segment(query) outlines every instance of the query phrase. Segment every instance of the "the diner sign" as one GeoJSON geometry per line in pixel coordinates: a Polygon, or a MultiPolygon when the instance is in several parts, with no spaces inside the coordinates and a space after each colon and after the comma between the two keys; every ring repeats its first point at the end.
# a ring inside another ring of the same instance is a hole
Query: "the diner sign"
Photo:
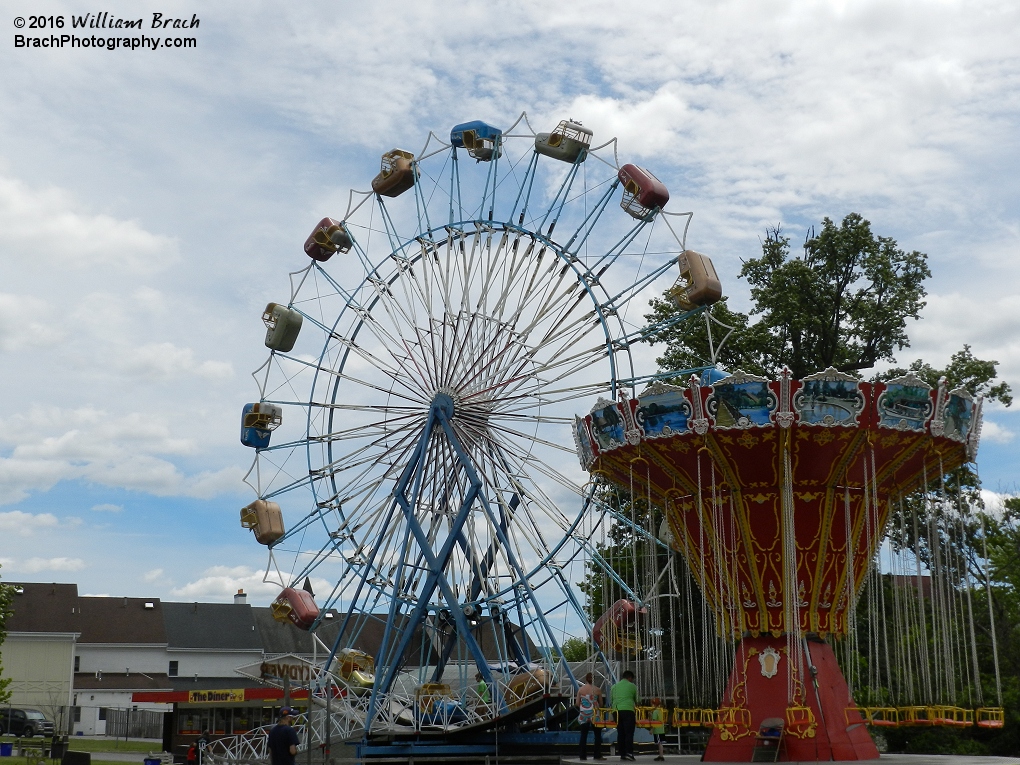
{"type": "Polygon", "coordinates": [[[188,692],[188,703],[243,703],[245,700],[245,693],[244,689],[223,689],[221,690],[192,690],[188,692]]]}

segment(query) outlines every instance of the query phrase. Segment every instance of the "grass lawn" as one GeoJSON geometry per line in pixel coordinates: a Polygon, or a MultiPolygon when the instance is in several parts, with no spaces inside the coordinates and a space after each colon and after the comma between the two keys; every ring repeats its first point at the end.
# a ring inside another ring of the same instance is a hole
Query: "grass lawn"
{"type": "MultiPolygon", "coordinates": [[[[13,756],[0,759],[3,765],[34,765],[35,760],[30,761],[27,757],[16,757],[13,756]]],[[[130,765],[129,763],[109,761],[105,761],[100,759],[92,758],[91,765],[130,765]]],[[[47,759],[45,762],[49,763],[53,761],[47,759]]]]}
{"type": "MultiPolygon", "coordinates": [[[[144,741],[139,741],[110,738],[91,739],[71,736],[68,740],[68,749],[76,751],[98,752],[109,751],[136,752],[158,752],[162,750],[162,742],[158,740],[144,741]]],[[[95,757],[92,762],[96,762],[95,757]]]]}
{"type": "MultiPolygon", "coordinates": [[[[141,741],[107,738],[89,738],[70,736],[68,740],[68,748],[75,751],[88,752],[138,752],[145,753],[162,751],[162,742],[157,740],[141,741]]],[[[23,758],[12,757],[0,759],[0,765],[24,765],[23,758]]],[[[22,739],[26,744],[30,741],[32,746],[41,746],[49,743],[49,739],[37,736],[32,739],[22,739]]],[[[7,736],[0,736],[0,741],[7,742],[15,741],[15,737],[7,736]]],[[[100,761],[93,757],[93,765],[100,761]]]]}

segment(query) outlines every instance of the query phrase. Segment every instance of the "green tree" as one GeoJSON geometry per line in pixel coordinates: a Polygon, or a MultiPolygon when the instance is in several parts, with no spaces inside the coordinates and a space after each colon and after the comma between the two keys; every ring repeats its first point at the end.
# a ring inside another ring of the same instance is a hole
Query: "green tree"
{"type": "Polygon", "coordinates": [[[963,387],[974,397],[983,396],[990,401],[997,401],[1008,407],[1012,403],[1011,388],[1006,382],[996,382],[996,378],[998,361],[987,361],[975,358],[969,345],[965,344],[962,350],[954,353],[947,367],[938,369],[918,358],[905,369],[899,368],[888,370],[878,378],[888,380],[910,372],[933,387],[937,386],[940,379],[945,376],[949,390],[963,387]]]}
{"type": "Polygon", "coordinates": [[[564,658],[568,661],[573,662],[582,662],[588,659],[591,652],[591,647],[588,641],[579,637],[570,637],[563,642],[561,646],[564,658]]]}
{"type": "MultiPolygon", "coordinates": [[[[7,636],[6,625],[6,620],[12,613],[12,608],[14,592],[14,588],[0,582],[0,646],[1,648],[7,636]]],[[[0,703],[7,703],[10,699],[10,692],[8,689],[11,679],[3,677],[2,653],[0,653],[0,703]]]]}
{"type": "MultiPolygon", "coordinates": [[[[925,253],[902,251],[893,238],[873,235],[869,222],[857,213],[849,213],[838,226],[826,217],[819,232],[807,238],[800,256],[791,255],[790,241],[778,227],[767,231],[760,257],[745,261],[739,275],[750,284],[752,307],[749,316],[729,309],[724,302],[712,311],[718,320],[737,329],[717,358],[725,367],[774,376],[785,364],[797,378],[832,366],[847,373],[872,368],[880,361],[892,360],[894,352],[907,346],[906,319],[917,318],[925,303],[924,281],[931,275],[925,253]],[[761,317],[751,324],[751,316],[761,317]]],[[[650,343],[666,342],[666,353],[657,360],[665,369],[690,368],[711,362],[705,329],[695,326],[705,320],[696,317],[650,338],[650,343]],[[676,364],[700,358],[702,364],[676,364]]],[[[649,321],[659,321],[678,311],[662,300],[654,300],[649,321]]]]}

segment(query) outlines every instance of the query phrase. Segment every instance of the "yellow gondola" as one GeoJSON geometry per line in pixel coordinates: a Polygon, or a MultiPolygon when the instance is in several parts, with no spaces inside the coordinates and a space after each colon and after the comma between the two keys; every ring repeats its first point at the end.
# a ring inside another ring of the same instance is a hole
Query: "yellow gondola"
{"type": "Polygon", "coordinates": [[[817,725],[813,712],[809,707],[803,706],[789,706],[786,710],[786,733],[799,738],[814,738],[817,725]]]}
{"type": "Polygon", "coordinates": [[[900,725],[905,726],[931,726],[934,715],[934,711],[931,707],[925,706],[898,707],[900,721],[900,725]]]}
{"type": "Polygon", "coordinates": [[[1004,727],[1004,708],[978,708],[976,711],[976,725],[981,728],[990,728],[995,729],[1004,727]]]}
{"type": "Polygon", "coordinates": [[[722,740],[738,739],[751,733],[751,715],[748,709],[741,707],[722,707],[714,710],[712,726],[719,729],[722,740]]]}
{"type": "Polygon", "coordinates": [[[700,713],[701,726],[709,728],[713,728],[715,726],[716,714],[716,709],[702,709],[698,710],[700,713]]]}
{"type": "Polygon", "coordinates": [[[686,727],[698,727],[702,725],[702,709],[694,709],[674,708],[672,716],[672,725],[677,728],[686,727]]]}
{"type": "Polygon", "coordinates": [[[894,707],[870,707],[866,709],[869,724],[878,727],[898,727],[900,724],[900,714],[898,709],[894,707]]]}
{"type": "Polygon", "coordinates": [[[596,727],[601,728],[617,728],[617,711],[611,708],[597,708],[594,713],[592,720],[592,724],[596,727]]]}
{"type": "Polygon", "coordinates": [[[933,725],[942,725],[956,727],[966,727],[973,724],[973,719],[971,711],[959,707],[951,706],[936,706],[932,708],[932,713],[931,717],[933,725]]]}
{"type": "Polygon", "coordinates": [[[847,726],[851,725],[864,723],[869,724],[871,723],[870,711],[864,707],[850,706],[846,708],[844,713],[847,726]]]}
{"type": "Polygon", "coordinates": [[[635,726],[641,728],[651,728],[658,724],[662,722],[651,719],[655,707],[647,706],[637,706],[635,709],[635,726]]]}

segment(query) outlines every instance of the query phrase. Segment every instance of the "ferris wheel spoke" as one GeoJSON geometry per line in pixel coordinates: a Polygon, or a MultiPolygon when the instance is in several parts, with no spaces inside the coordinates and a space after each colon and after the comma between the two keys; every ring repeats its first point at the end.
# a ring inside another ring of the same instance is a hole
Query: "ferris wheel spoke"
{"type": "Polygon", "coordinates": [[[532,435],[527,434],[521,431],[503,426],[491,425],[492,429],[501,433],[521,439],[525,439],[531,442],[540,444],[568,454],[576,454],[575,447],[558,443],[532,435]]]}

